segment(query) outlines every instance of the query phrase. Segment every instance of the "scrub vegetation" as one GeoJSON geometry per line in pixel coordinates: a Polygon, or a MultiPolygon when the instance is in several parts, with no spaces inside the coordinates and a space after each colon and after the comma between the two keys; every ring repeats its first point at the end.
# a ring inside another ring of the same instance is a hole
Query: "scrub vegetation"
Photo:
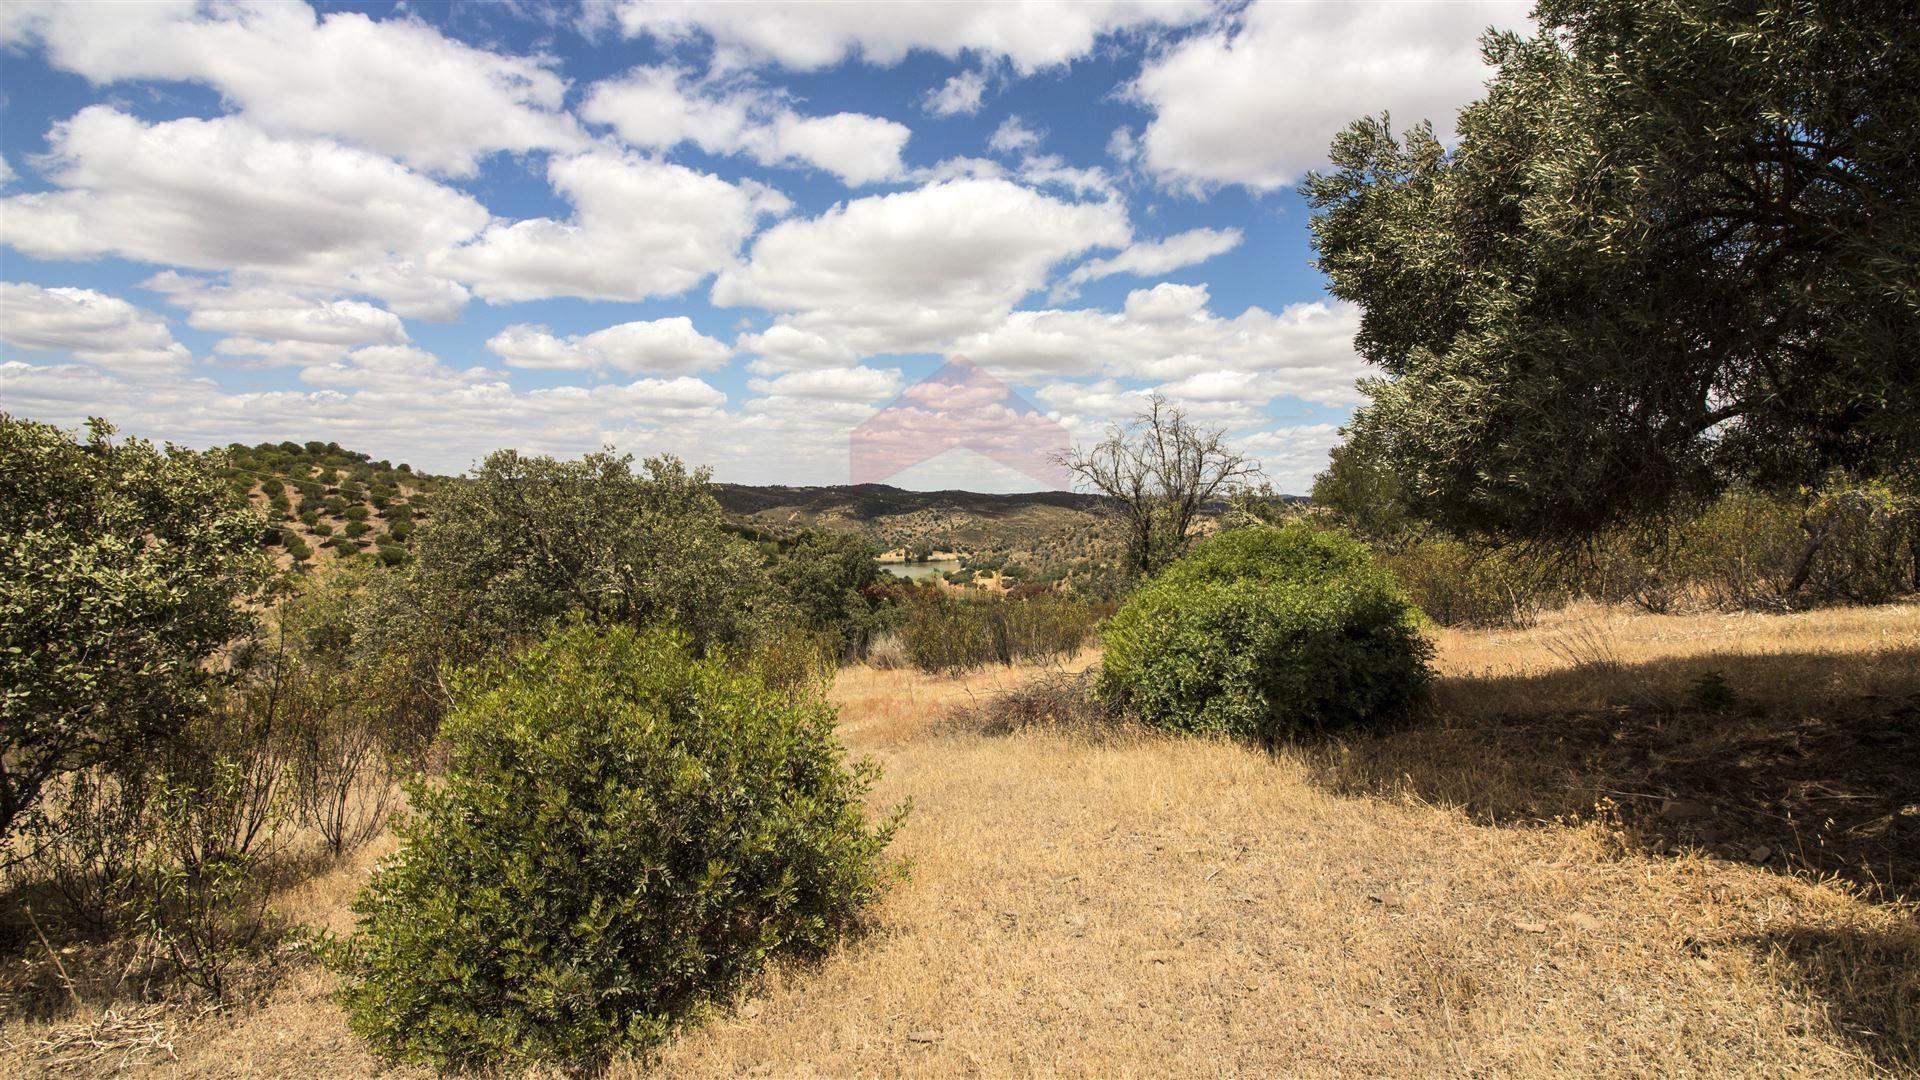
{"type": "Polygon", "coordinates": [[[1488,34],[1492,78],[1444,145],[1429,125],[1358,119],[1304,184],[1321,270],[1364,315],[1356,348],[1380,370],[1308,502],[1272,493],[1252,460],[1166,399],[1061,460],[1092,492],[1011,498],[723,488],[673,456],[490,454],[460,477],[432,477],[325,442],[196,450],[0,417],[0,1071],[10,1076],[849,1075],[1903,1075],[1920,1071],[1920,378],[1915,377],[1920,38],[1908,4],[1690,0],[1540,0],[1534,35],[1488,34]],[[906,583],[882,572],[882,551],[967,556],[939,579],[906,583]]]}

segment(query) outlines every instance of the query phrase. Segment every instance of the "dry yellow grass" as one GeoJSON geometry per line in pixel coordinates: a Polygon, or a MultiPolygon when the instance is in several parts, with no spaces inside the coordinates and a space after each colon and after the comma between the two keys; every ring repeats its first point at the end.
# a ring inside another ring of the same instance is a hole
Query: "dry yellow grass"
{"type": "MultiPolygon", "coordinates": [[[[1474,750],[1476,743],[1419,729],[1272,756],[1229,743],[1135,735],[1096,741],[1047,731],[992,738],[940,724],[942,709],[1031,675],[997,670],[961,682],[856,668],[836,684],[845,741],[885,767],[877,802],[913,799],[914,813],[896,841],[913,874],[879,908],[874,931],[815,966],[782,969],[652,1061],[616,1061],[613,1076],[1426,1076],[1651,1075],[1870,1076],[1913,1072],[1920,1039],[1920,931],[1906,902],[1872,899],[1855,886],[1687,851],[1658,855],[1606,814],[1546,824],[1475,810],[1474,801],[1515,797],[1539,778],[1504,776],[1488,761],[1432,759],[1426,771],[1465,775],[1456,799],[1355,766],[1474,750]]],[[[1780,617],[1655,618],[1578,611],[1523,633],[1440,633],[1439,730],[1457,733],[1511,708],[1538,712],[1660,708],[1711,667],[1750,700],[1805,703],[1915,693],[1920,610],[1904,607],[1780,617]]],[[[328,1001],[329,978],[309,967],[286,979],[262,1005],[204,1019],[174,1040],[178,1059],[151,1068],[164,1076],[356,1076],[379,1072],[328,1001]]],[[[343,904],[365,874],[371,852],[287,898],[299,917],[344,928],[343,904]]],[[[60,1025],[12,1025],[0,1072],[35,1073],[32,1044],[60,1025]]]]}

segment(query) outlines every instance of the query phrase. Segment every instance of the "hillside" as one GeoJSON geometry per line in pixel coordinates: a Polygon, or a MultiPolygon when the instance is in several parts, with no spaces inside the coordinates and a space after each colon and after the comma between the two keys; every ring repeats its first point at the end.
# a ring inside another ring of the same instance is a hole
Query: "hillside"
{"type": "Polygon", "coordinates": [[[716,483],[713,493],[730,515],[742,523],[776,532],[800,528],[816,528],[861,533],[885,548],[908,547],[923,543],[947,551],[981,551],[1002,546],[1030,548],[1067,535],[1096,530],[1104,519],[1107,501],[1104,497],[1060,491],[1007,494],[986,494],[955,490],[917,492],[879,484],[815,487],[759,486],[716,483]]]}
{"type": "Polygon", "coordinates": [[[227,476],[266,516],[270,524],[261,538],[283,568],[309,569],[363,553],[393,566],[410,558],[412,534],[419,523],[430,515],[431,494],[449,480],[343,448],[334,442],[287,443],[235,444],[225,448],[228,460],[227,476]]]}

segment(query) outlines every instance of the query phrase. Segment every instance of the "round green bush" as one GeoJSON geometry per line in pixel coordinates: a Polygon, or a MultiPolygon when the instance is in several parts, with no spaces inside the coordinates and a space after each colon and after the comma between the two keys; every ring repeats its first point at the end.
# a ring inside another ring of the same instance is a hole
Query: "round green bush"
{"type": "Polygon", "coordinates": [[[1102,690],[1153,725],[1180,730],[1221,732],[1267,742],[1405,715],[1421,700],[1428,680],[1431,647],[1418,633],[1420,616],[1390,575],[1358,541],[1299,522],[1282,527],[1237,529],[1216,535],[1135,592],[1106,627],[1102,690]]]}
{"type": "Polygon", "coordinates": [[[549,1062],[592,1069],[616,1050],[657,1044],[781,953],[819,953],[851,927],[892,876],[883,852],[897,821],[870,823],[862,801],[876,770],[845,762],[829,704],[808,693],[776,690],[717,659],[694,659],[679,631],[599,627],[575,620],[525,652],[461,679],[443,732],[452,756],[444,779],[411,785],[411,810],[397,828],[406,846],[380,866],[353,906],[362,920],[353,936],[329,950],[352,1026],[387,1058],[445,1069],[549,1062]]]}

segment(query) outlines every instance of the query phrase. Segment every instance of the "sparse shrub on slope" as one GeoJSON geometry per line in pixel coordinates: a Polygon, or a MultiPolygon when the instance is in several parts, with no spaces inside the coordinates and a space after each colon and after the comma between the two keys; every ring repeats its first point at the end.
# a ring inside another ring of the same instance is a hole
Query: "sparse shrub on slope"
{"type": "Polygon", "coordinates": [[[991,663],[1012,664],[1019,661],[1043,661],[1075,655],[1093,635],[1098,617],[1088,605],[1073,597],[1042,591],[1029,595],[960,598],[939,590],[909,598],[899,634],[912,665],[930,673],[957,674],[991,663]]]}
{"type": "Polygon", "coordinates": [[[1535,622],[1542,610],[1564,605],[1568,594],[1545,559],[1532,558],[1514,548],[1482,547],[1442,536],[1429,536],[1405,541],[1379,556],[1421,610],[1433,621],[1444,626],[1527,626],[1535,622]]]}
{"type": "Polygon", "coordinates": [[[1280,528],[1248,528],[1219,533],[1136,592],[1106,627],[1103,691],[1154,725],[1181,730],[1215,731],[1272,742],[1297,734],[1336,729],[1404,714],[1420,699],[1427,681],[1431,647],[1417,634],[1418,612],[1360,542],[1298,522],[1280,528]]]}
{"type": "Polygon", "coordinates": [[[870,824],[860,802],[874,775],[865,763],[848,768],[832,729],[833,711],[816,697],[776,691],[715,659],[694,659],[678,632],[573,622],[519,656],[467,678],[443,731],[452,755],[445,782],[415,784],[412,811],[398,828],[407,846],[379,870],[354,905],[363,921],[355,937],[331,950],[352,1025],[388,1057],[446,1068],[547,1061],[593,1066],[620,1047],[653,1045],[781,952],[812,953],[829,947],[882,889],[889,873],[882,856],[893,826],[870,824]]]}

